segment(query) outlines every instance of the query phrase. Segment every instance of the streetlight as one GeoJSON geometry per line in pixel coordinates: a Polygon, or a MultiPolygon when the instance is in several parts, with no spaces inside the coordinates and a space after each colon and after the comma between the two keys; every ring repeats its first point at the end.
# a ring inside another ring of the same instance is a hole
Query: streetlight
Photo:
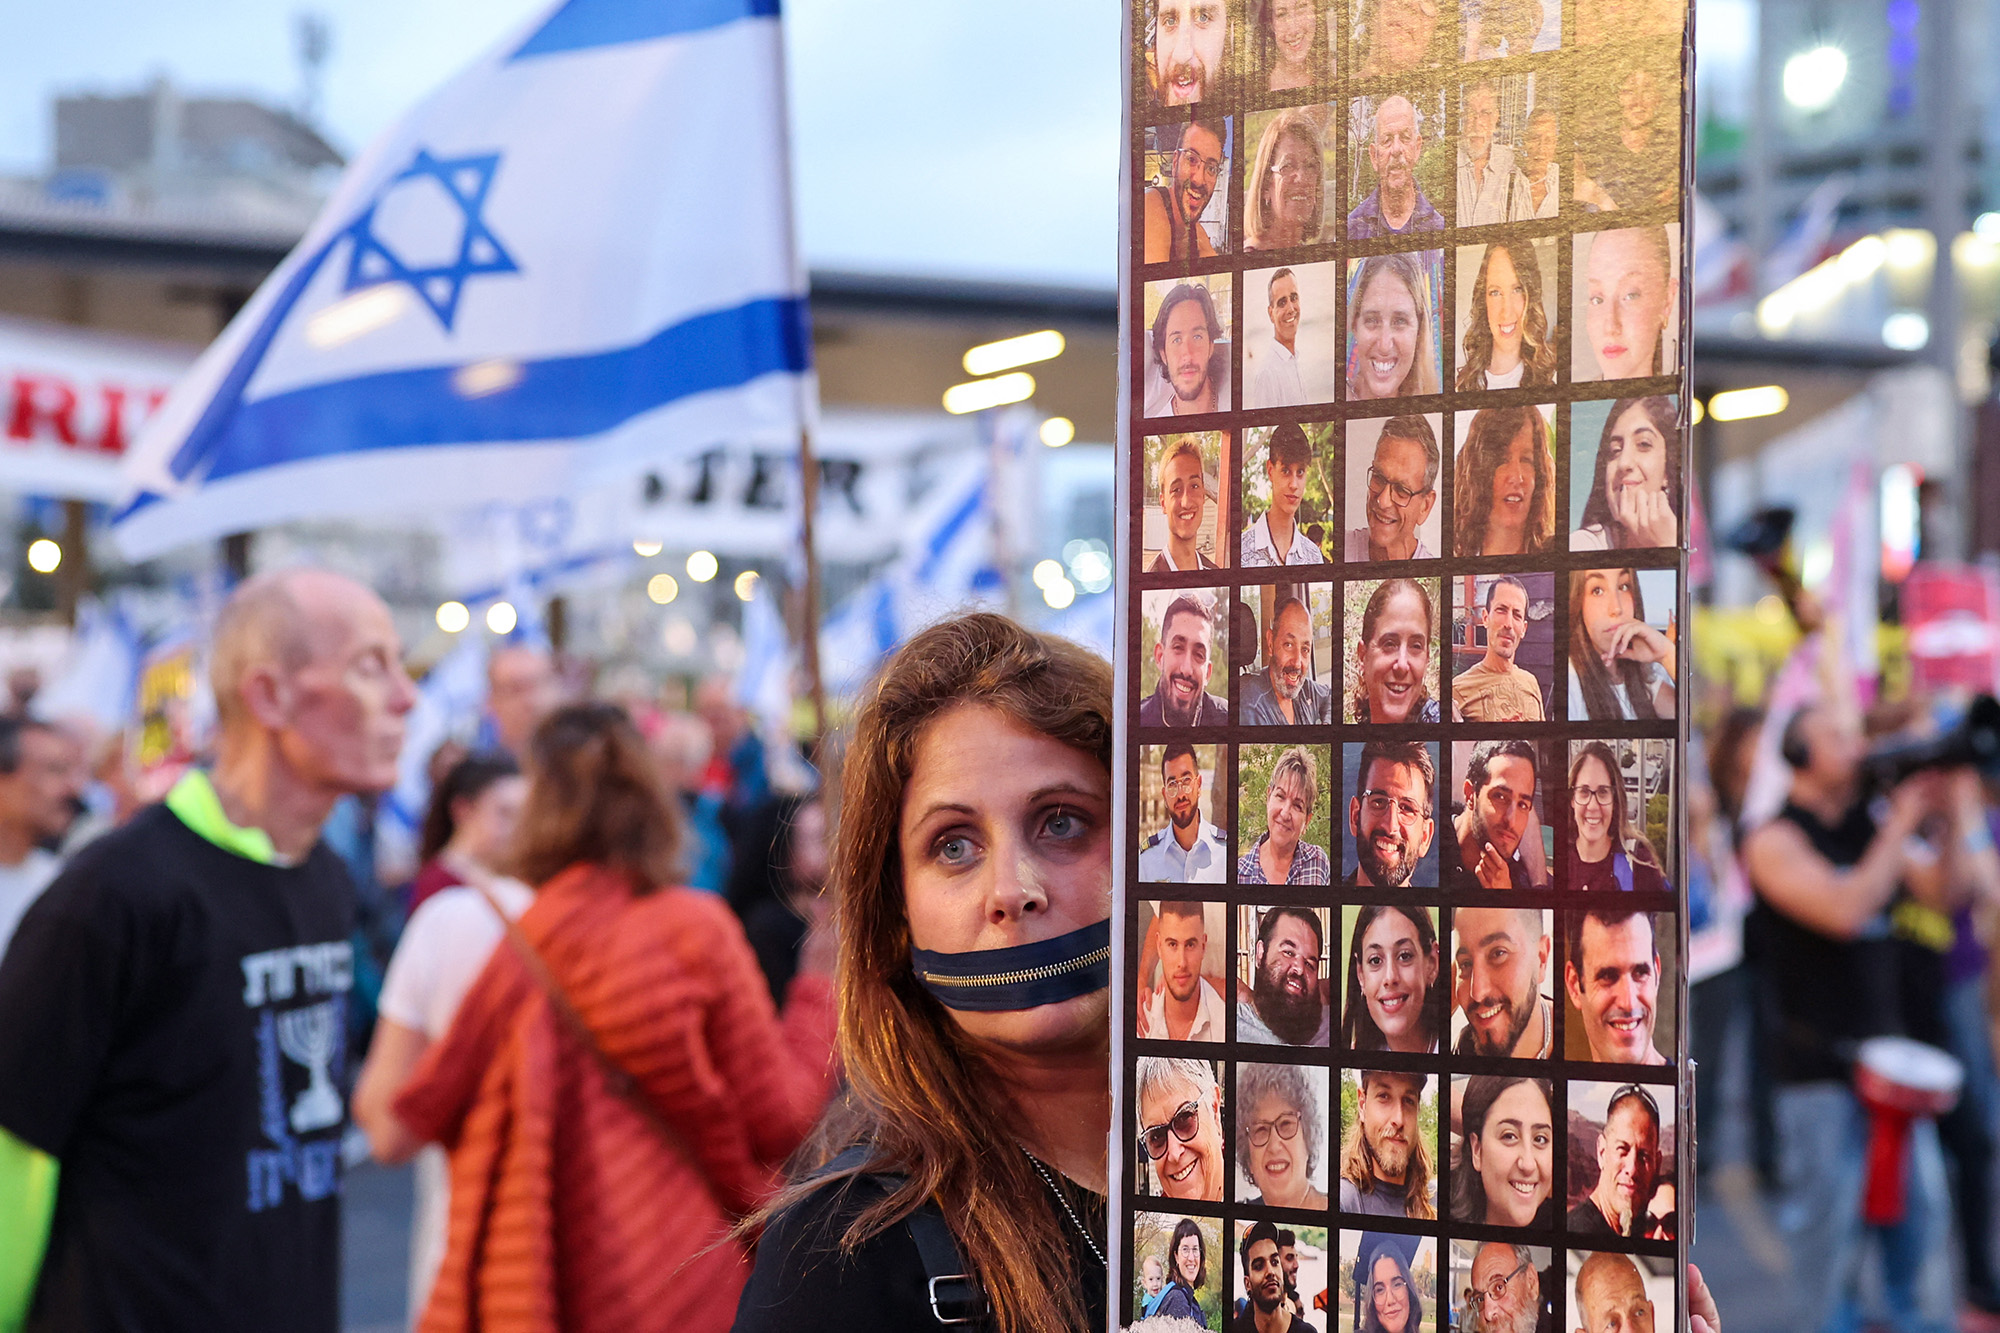
{"type": "Polygon", "coordinates": [[[39,538],[32,542],[27,549],[27,561],[31,569],[38,573],[49,574],[55,572],[61,563],[63,555],[60,545],[54,540],[47,538],[39,538]]]}
{"type": "Polygon", "coordinates": [[[1786,60],[1782,73],[1782,88],[1787,101],[1800,111],[1817,112],[1830,106],[1839,93],[1847,77],[1849,65],[1847,56],[1839,47],[1823,44],[1794,54],[1786,60]]]}
{"type": "Polygon", "coordinates": [[[452,600],[441,603],[436,612],[436,622],[439,628],[446,633],[457,634],[468,628],[471,622],[470,611],[461,601],[452,600]]]}
{"type": "Polygon", "coordinates": [[[487,627],[493,634],[502,635],[512,633],[518,622],[517,612],[511,603],[503,600],[495,602],[489,607],[485,618],[487,627]]]}

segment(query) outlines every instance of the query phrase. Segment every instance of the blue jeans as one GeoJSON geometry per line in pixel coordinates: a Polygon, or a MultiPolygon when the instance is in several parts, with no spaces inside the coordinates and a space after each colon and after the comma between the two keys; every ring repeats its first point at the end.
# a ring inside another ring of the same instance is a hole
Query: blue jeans
{"type": "Polygon", "coordinates": [[[1867,1115],[1849,1085],[1829,1081],[1779,1086],[1776,1093],[1779,1181],[1776,1220],[1791,1253],[1796,1333],[1858,1333],[1862,1320],[1858,1289],[1867,1240],[1874,1239],[1880,1251],[1888,1323],[1900,1333],[1952,1333],[1957,1324],[1951,1265],[1951,1207],[1934,1123],[1925,1120],[1912,1126],[1907,1164],[1907,1209],[1904,1221],[1889,1227],[1868,1227],[1861,1217],[1869,1128],[1867,1115]]]}

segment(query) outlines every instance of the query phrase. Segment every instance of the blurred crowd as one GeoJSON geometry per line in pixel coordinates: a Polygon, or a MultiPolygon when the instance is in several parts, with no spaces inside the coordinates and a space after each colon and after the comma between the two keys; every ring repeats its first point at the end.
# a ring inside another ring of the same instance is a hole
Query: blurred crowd
{"type": "Polygon", "coordinates": [[[1769,1218],[1790,1254],[1791,1326],[1803,1333],[1845,1333],[1868,1326],[1920,1331],[1992,1326],[2000,1313],[1993,1254],[1996,1017],[2000,1003],[1992,952],[2000,922],[2000,770],[1970,763],[1973,690],[1927,683],[1908,670],[1874,680],[1856,673],[1810,596],[1794,591],[1789,601],[1803,634],[1789,664],[1771,676],[1754,704],[1714,682],[1696,682],[1688,778],[1689,1048],[1698,1065],[1697,1114],[1704,1129],[1724,1124],[1722,1091],[1739,1068],[1748,1106],[1748,1150],[1769,1218]]]}

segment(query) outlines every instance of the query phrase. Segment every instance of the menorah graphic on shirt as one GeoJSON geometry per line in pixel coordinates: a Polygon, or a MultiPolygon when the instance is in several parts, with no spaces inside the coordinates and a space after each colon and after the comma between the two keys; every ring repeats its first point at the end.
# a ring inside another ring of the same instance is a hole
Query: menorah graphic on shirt
{"type": "Polygon", "coordinates": [[[343,1031],[332,1001],[280,1013],[276,1020],[278,1041],[286,1056],[309,1070],[309,1085],[291,1104],[289,1119],[293,1132],[303,1134],[338,1123],[342,1116],[342,1101],[330,1075],[330,1066],[343,1031]]]}

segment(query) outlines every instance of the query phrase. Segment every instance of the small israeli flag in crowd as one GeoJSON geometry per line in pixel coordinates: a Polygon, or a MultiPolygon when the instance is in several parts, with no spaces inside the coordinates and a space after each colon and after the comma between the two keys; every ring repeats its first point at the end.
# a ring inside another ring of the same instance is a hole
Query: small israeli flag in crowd
{"type": "Polygon", "coordinates": [[[127,555],[142,559],[179,544],[298,517],[427,510],[560,492],[600,482],[684,448],[794,441],[813,404],[805,279],[793,235],[778,0],[563,0],[430,96],[352,165],[315,225],[179,385],[127,458],[133,491],[116,529],[127,555]]]}

